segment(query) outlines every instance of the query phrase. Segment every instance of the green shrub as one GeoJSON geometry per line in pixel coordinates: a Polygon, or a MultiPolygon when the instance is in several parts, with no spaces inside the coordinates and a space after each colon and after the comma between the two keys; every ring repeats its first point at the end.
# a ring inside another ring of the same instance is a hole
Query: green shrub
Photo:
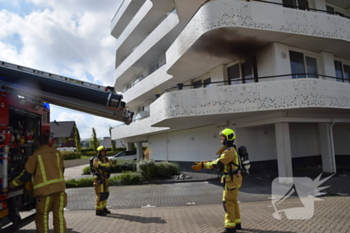
{"type": "Polygon", "coordinates": [[[91,157],[96,156],[97,153],[93,151],[84,151],[86,152],[81,152],[83,155],[91,157]]]}
{"type": "Polygon", "coordinates": [[[63,159],[66,160],[80,159],[81,157],[81,153],[79,152],[62,151],[61,151],[62,156],[63,154],[63,159]]]}
{"type": "MultiPolygon", "coordinates": [[[[136,171],[136,166],[135,162],[128,162],[130,163],[125,163],[117,164],[117,166],[113,167],[110,168],[110,173],[119,173],[127,171],[136,171]]],[[[91,174],[90,171],[90,166],[88,166],[82,169],[82,174],[86,175],[87,174],[91,174]]]]}
{"type": "Polygon", "coordinates": [[[87,148],[81,148],[81,152],[83,153],[91,151],[94,151],[93,148],[89,147],[87,148]]]}
{"type": "Polygon", "coordinates": [[[143,178],[141,174],[139,173],[125,172],[127,173],[120,174],[122,175],[115,176],[109,179],[109,183],[111,186],[120,185],[134,185],[138,184],[143,181],[143,178]]]}
{"type": "Polygon", "coordinates": [[[159,162],[155,163],[155,177],[160,178],[170,178],[175,175],[178,175],[179,173],[179,168],[178,164],[174,163],[172,163],[164,161],[165,162],[159,162]]]}
{"type": "Polygon", "coordinates": [[[82,174],[86,175],[87,174],[91,174],[90,167],[91,166],[88,166],[82,169],[82,174]]]}
{"type": "Polygon", "coordinates": [[[145,180],[149,180],[153,178],[155,173],[155,163],[153,159],[146,159],[142,160],[139,160],[141,161],[137,162],[137,171],[141,173],[145,180]]]}
{"type": "Polygon", "coordinates": [[[78,180],[74,179],[69,179],[64,182],[66,182],[66,186],[67,188],[82,187],[92,187],[93,185],[93,179],[92,177],[90,178],[86,178],[76,179],[78,180]]]}
{"type": "MultiPolygon", "coordinates": [[[[85,151],[80,153],[84,154],[83,155],[87,156],[92,157],[97,155],[97,152],[93,151],[85,151]]],[[[116,154],[117,153],[119,152],[107,151],[106,154],[106,156],[112,156],[116,154]]]]}

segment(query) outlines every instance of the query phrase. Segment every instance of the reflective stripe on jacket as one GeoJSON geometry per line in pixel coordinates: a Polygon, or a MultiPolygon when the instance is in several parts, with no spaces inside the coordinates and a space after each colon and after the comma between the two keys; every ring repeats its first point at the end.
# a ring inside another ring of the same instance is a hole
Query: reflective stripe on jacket
{"type": "Polygon", "coordinates": [[[63,157],[59,151],[46,145],[42,145],[31,157],[30,155],[26,164],[25,169],[28,173],[32,174],[32,180],[34,191],[32,196],[46,196],[58,192],[65,192],[65,181],[63,175],[63,170],[64,166],[63,161],[63,157]]]}

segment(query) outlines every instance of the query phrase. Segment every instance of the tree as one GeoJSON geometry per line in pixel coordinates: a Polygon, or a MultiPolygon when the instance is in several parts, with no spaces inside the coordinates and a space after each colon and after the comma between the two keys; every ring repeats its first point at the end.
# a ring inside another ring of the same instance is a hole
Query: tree
{"type": "Polygon", "coordinates": [[[93,151],[97,152],[97,149],[99,145],[99,142],[96,136],[96,133],[94,128],[92,128],[92,133],[93,131],[91,142],[91,147],[95,150],[93,151]]]}
{"type": "Polygon", "coordinates": [[[77,127],[75,126],[77,125],[74,125],[75,135],[75,140],[76,148],[77,152],[81,152],[80,137],[80,135],[77,127]]]}
{"type": "Polygon", "coordinates": [[[112,128],[110,125],[109,130],[111,143],[112,151],[114,152],[116,149],[116,144],[115,140],[112,140],[112,132],[111,134],[112,130],[112,128]]]}

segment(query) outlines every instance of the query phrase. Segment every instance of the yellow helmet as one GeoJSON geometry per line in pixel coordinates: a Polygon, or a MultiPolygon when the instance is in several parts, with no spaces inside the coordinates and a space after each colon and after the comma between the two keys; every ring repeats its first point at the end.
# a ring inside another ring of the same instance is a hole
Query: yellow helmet
{"type": "Polygon", "coordinates": [[[106,149],[104,146],[100,146],[97,148],[97,152],[99,152],[103,150],[107,150],[106,149]]]}
{"type": "Polygon", "coordinates": [[[235,133],[232,129],[226,128],[220,132],[219,135],[223,135],[225,136],[227,141],[232,141],[236,139],[236,137],[235,133]]]}

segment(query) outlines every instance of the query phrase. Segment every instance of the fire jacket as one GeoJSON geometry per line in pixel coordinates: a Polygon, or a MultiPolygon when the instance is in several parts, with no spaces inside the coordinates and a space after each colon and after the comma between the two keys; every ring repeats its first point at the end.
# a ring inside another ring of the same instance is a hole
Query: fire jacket
{"type": "Polygon", "coordinates": [[[97,173],[98,174],[99,174],[106,178],[109,178],[110,173],[109,170],[111,167],[115,166],[112,161],[107,158],[108,157],[102,157],[102,155],[99,159],[98,157],[93,160],[93,165],[97,173]]]}
{"type": "Polygon", "coordinates": [[[42,145],[32,156],[29,156],[27,163],[26,161],[25,169],[20,175],[10,182],[10,188],[13,188],[23,184],[27,181],[31,180],[33,184],[33,197],[46,196],[58,192],[65,192],[65,181],[63,175],[64,170],[63,157],[59,151],[46,145],[42,145]]]}
{"type": "Polygon", "coordinates": [[[224,146],[216,153],[220,155],[219,156],[216,160],[208,162],[204,162],[203,164],[205,169],[214,169],[219,168],[223,174],[221,181],[222,183],[233,182],[233,185],[240,187],[242,183],[242,176],[238,174],[237,175],[239,167],[235,165],[239,165],[239,160],[237,152],[233,146],[230,147],[224,146]]]}

